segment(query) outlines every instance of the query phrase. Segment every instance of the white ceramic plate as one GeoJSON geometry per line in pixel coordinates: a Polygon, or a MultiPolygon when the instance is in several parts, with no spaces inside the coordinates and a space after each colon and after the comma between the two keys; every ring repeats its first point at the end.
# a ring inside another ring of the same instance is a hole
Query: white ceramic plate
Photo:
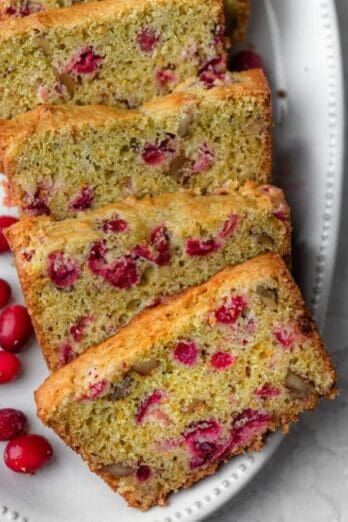
{"type": "MultiPolygon", "coordinates": [[[[337,241],[342,173],[343,112],[341,66],[334,0],[255,0],[252,3],[252,17],[249,40],[263,55],[274,92],[285,91],[287,97],[274,96],[275,138],[275,173],[277,182],[283,186],[292,208],[295,227],[295,266],[298,279],[307,300],[310,304],[320,326],[324,319],[331,284],[337,241]]],[[[16,475],[5,467],[0,460],[0,522],[15,520],[19,522],[150,522],[198,521],[219,508],[248,482],[270,457],[283,437],[279,434],[270,437],[263,451],[256,454],[240,457],[223,466],[215,476],[205,479],[190,489],[172,496],[167,508],[155,508],[143,514],[127,507],[121,498],[111,492],[100,479],[90,473],[77,455],[67,448],[49,431],[44,429],[36,419],[32,392],[48,374],[37,345],[33,344],[22,356],[24,375],[16,382],[0,388],[0,407],[17,407],[29,416],[31,430],[46,434],[53,443],[55,457],[53,463],[34,476],[16,475]]],[[[9,255],[0,258],[0,275],[11,282],[14,291],[14,300],[22,301],[17,277],[9,255]]],[[[8,213],[8,209],[0,208],[0,213],[8,213]]]]}

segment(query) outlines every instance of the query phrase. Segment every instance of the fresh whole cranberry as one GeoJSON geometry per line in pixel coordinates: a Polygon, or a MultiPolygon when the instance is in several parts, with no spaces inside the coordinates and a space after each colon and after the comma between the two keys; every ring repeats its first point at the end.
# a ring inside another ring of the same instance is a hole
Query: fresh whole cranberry
{"type": "Polygon", "coordinates": [[[240,52],[232,58],[230,65],[230,69],[233,71],[242,71],[251,69],[258,68],[264,69],[264,66],[262,58],[259,54],[254,51],[250,50],[245,50],[240,52]]]}
{"type": "Polygon", "coordinates": [[[205,256],[210,254],[215,251],[219,250],[222,246],[220,242],[213,238],[205,240],[202,240],[194,238],[188,238],[186,244],[186,253],[190,256],[205,256]]]}
{"type": "Polygon", "coordinates": [[[73,286],[78,278],[80,274],[81,269],[78,263],[75,259],[71,258],[66,254],[62,251],[54,251],[49,254],[48,258],[47,269],[48,275],[57,288],[68,288],[73,286]]]}
{"type": "Polygon", "coordinates": [[[7,241],[3,233],[3,230],[18,221],[18,219],[12,216],[0,216],[0,254],[9,250],[9,246],[7,241]]]}
{"type": "Polygon", "coordinates": [[[19,473],[28,473],[32,474],[44,465],[45,465],[52,455],[53,451],[51,446],[47,439],[42,436],[34,434],[24,435],[15,438],[8,443],[5,449],[4,456],[5,464],[12,470],[19,473]]]}
{"type": "Polygon", "coordinates": [[[9,302],[11,295],[11,288],[9,284],[3,279],[0,279],[0,307],[4,307],[9,302]]]}
{"type": "Polygon", "coordinates": [[[136,39],[139,46],[143,52],[152,52],[158,43],[160,39],[158,35],[156,33],[155,29],[148,27],[149,28],[145,28],[142,32],[138,34],[136,39]]]}
{"type": "Polygon", "coordinates": [[[8,383],[15,379],[18,375],[21,369],[21,365],[20,361],[16,355],[10,352],[0,351],[0,384],[8,383]]]}
{"type": "Polygon", "coordinates": [[[23,346],[30,336],[33,330],[32,323],[26,308],[21,305],[15,304],[7,307],[3,310],[0,316],[0,345],[4,350],[12,352],[20,352],[23,346]]]}
{"type": "Polygon", "coordinates": [[[0,409],[0,441],[7,441],[24,434],[27,432],[27,420],[24,414],[20,411],[15,409],[9,408],[0,409]]]}
{"type": "Polygon", "coordinates": [[[192,366],[196,363],[198,352],[196,345],[193,341],[179,341],[176,345],[173,353],[174,359],[187,366],[192,366]]]}

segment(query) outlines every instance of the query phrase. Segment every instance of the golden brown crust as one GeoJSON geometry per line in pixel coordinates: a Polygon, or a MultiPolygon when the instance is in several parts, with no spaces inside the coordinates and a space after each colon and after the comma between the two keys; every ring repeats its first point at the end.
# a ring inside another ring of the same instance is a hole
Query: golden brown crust
{"type": "MultiPolygon", "coordinates": [[[[89,21],[93,23],[110,19],[122,19],[126,13],[133,9],[145,10],[153,4],[153,0],[102,0],[104,1],[76,4],[65,8],[48,10],[43,12],[36,13],[26,17],[7,20],[0,23],[0,42],[12,37],[25,34],[33,29],[42,30],[49,28],[61,27],[70,28],[80,25],[82,21],[89,21]]],[[[222,22],[224,17],[222,6],[220,0],[209,0],[212,6],[220,16],[222,22]]],[[[185,3],[184,0],[156,0],[159,6],[174,2],[178,4],[185,3]]]]}
{"type": "MultiPolygon", "coordinates": [[[[211,278],[207,283],[188,289],[179,296],[168,298],[167,302],[152,309],[144,311],[115,335],[97,346],[90,348],[76,360],[59,370],[45,381],[36,393],[36,399],[39,417],[45,422],[49,421],[58,405],[73,396],[81,386],[82,380],[81,376],[85,375],[90,367],[97,365],[101,379],[105,373],[115,375],[125,373],[136,358],[149,352],[155,339],[165,344],[170,342],[175,334],[178,324],[197,312],[204,314],[210,309],[211,303],[219,288],[243,282],[250,283],[253,279],[257,280],[263,277],[276,276],[281,284],[285,286],[303,311],[308,321],[313,324],[302,298],[299,290],[281,258],[276,254],[265,254],[234,267],[227,268],[211,278]]],[[[310,336],[318,351],[318,356],[322,358],[333,383],[335,379],[335,371],[328,355],[316,329],[311,329],[310,336]]],[[[334,385],[328,394],[328,398],[336,394],[334,385]]]]}

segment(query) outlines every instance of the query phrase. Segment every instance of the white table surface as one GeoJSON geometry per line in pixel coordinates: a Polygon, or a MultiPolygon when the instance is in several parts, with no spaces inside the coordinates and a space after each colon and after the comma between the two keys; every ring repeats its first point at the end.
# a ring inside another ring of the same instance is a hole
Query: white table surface
{"type": "MultiPolygon", "coordinates": [[[[317,412],[304,415],[300,423],[293,428],[269,463],[249,485],[224,508],[209,519],[220,522],[348,522],[348,321],[348,147],[348,127],[347,129],[347,157],[345,162],[346,180],[343,195],[343,204],[339,247],[333,287],[328,314],[324,330],[324,337],[338,370],[340,397],[333,402],[323,402],[317,412]]],[[[346,85],[348,86],[348,0],[336,0],[340,24],[346,85]]],[[[348,92],[347,90],[346,113],[348,119],[348,92]]]]}

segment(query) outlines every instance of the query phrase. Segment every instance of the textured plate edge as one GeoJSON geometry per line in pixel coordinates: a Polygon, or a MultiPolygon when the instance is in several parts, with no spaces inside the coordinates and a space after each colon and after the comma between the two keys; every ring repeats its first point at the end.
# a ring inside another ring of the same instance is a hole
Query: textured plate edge
{"type": "MultiPolygon", "coordinates": [[[[327,86],[329,99],[328,110],[329,144],[329,159],[326,172],[326,189],[324,197],[324,212],[322,218],[321,239],[316,259],[316,276],[312,291],[310,304],[320,329],[323,329],[330,296],[337,253],[338,238],[340,227],[340,221],[342,201],[345,121],[344,110],[343,62],[336,6],[333,0],[320,0],[320,13],[326,45],[326,52],[325,59],[328,78],[327,86]]],[[[248,464],[242,463],[238,469],[239,473],[234,472],[230,475],[232,480],[224,479],[214,486],[210,495],[195,501],[181,512],[177,512],[172,516],[154,519],[154,522],[175,522],[175,520],[193,520],[197,522],[204,519],[221,507],[244,487],[260,470],[265,462],[274,454],[283,438],[280,433],[276,433],[261,453],[255,455],[251,454],[245,457],[248,464]],[[232,486],[234,490],[230,497],[219,502],[220,489],[227,489],[232,486]],[[203,507],[207,507],[204,513],[199,513],[203,507]],[[207,508],[213,499],[214,505],[207,508]],[[242,473],[247,473],[240,479],[242,473]],[[234,482],[239,478],[239,483],[234,482]]],[[[29,522],[28,518],[0,502],[0,522],[29,522]]]]}
{"type": "Polygon", "coordinates": [[[319,248],[316,257],[316,275],[311,297],[310,304],[319,327],[322,332],[328,307],[336,261],[338,240],[339,234],[342,202],[345,128],[343,69],[343,59],[338,22],[337,11],[334,0],[320,0],[320,11],[324,36],[326,43],[326,54],[324,58],[328,72],[327,81],[328,99],[329,157],[326,172],[326,189],[324,197],[324,211],[322,216],[321,237],[319,248]]]}

